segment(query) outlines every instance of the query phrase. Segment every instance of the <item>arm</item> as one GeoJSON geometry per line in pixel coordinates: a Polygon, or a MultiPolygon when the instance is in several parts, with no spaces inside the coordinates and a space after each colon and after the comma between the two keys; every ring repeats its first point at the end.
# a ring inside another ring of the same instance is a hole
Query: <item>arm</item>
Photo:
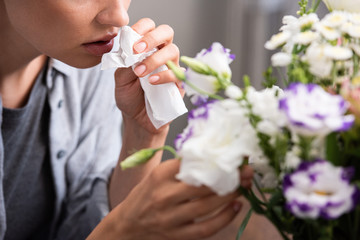
{"type": "MultiPolygon", "coordinates": [[[[162,153],[160,150],[148,163],[135,168],[122,171],[118,163],[116,166],[111,177],[109,188],[109,193],[110,207],[113,208],[125,198],[134,186],[135,186],[155,168],[160,162],[162,153]]],[[[139,150],[143,148],[154,148],[163,146],[168,132],[168,125],[156,134],[152,134],[145,131],[135,123],[123,116],[124,129],[123,132],[123,144],[120,155],[119,163],[131,154],[135,150],[139,150]]]]}
{"type": "MultiPolygon", "coordinates": [[[[174,35],[173,31],[168,25],[162,25],[156,28],[153,21],[149,19],[143,19],[131,27],[137,32],[144,37],[134,44],[134,50],[136,53],[137,43],[144,43],[146,47],[140,50],[140,52],[145,52],[157,47],[159,50],[151,56],[146,59],[133,70],[131,68],[125,69],[118,69],[115,74],[115,96],[118,108],[121,110],[123,117],[123,145],[119,159],[119,163],[135,151],[145,148],[154,148],[163,146],[169,129],[168,124],[159,129],[155,129],[147,115],[145,105],[144,94],[140,84],[139,78],[147,75],[170,60],[179,63],[179,49],[172,43],[174,35]],[[145,71],[139,72],[138,69],[140,65],[145,66],[145,71]]],[[[115,168],[111,177],[109,188],[110,207],[113,208],[125,198],[133,187],[160,163],[162,152],[158,152],[153,159],[143,166],[125,171],[121,171],[118,163],[115,168]]],[[[158,77],[156,84],[172,82],[176,83],[179,81],[170,70],[152,75],[158,77]]],[[[183,94],[183,89],[178,90],[183,94]]]]}

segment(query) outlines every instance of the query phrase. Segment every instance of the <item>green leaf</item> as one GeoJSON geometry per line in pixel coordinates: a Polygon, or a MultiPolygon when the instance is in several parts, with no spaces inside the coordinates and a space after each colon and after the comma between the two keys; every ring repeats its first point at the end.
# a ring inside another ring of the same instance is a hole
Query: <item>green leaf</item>
{"type": "Polygon", "coordinates": [[[283,195],[281,190],[279,188],[278,191],[274,192],[271,197],[268,204],[268,207],[271,208],[274,206],[278,205],[282,205],[283,203],[283,195]]]}
{"type": "Polygon", "coordinates": [[[341,153],[338,142],[338,134],[336,133],[330,133],[326,138],[326,159],[332,163],[337,166],[341,165],[341,161],[342,157],[341,158],[341,153]]]}
{"type": "Polygon", "coordinates": [[[252,214],[252,209],[250,208],[243,221],[239,228],[238,233],[236,239],[237,240],[239,240],[243,233],[249,221],[252,214]]]}

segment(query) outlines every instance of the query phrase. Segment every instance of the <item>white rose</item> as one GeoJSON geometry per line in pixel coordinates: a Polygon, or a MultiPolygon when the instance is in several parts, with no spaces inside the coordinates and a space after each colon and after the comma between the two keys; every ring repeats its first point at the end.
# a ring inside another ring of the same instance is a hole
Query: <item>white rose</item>
{"type": "Polygon", "coordinates": [[[360,12],[360,0],[323,0],[324,2],[327,6],[330,11],[336,10],[352,12],[360,12]]]}
{"type": "Polygon", "coordinates": [[[235,190],[239,185],[239,175],[238,168],[242,163],[244,157],[254,153],[258,154],[262,150],[259,149],[256,134],[248,119],[246,109],[242,108],[237,101],[229,99],[227,100],[212,102],[198,108],[189,113],[189,124],[182,134],[178,137],[175,143],[178,153],[182,158],[180,170],[177,176],[178,179],[188,184],[196,186],[206,185],[219,195],[225,195],[235,190]]]}

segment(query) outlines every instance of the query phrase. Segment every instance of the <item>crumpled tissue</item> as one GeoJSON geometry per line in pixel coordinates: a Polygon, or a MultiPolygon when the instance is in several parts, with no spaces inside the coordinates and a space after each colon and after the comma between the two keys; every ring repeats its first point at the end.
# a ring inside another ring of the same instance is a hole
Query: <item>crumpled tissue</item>
{"type": "MultiPolygon", "coordinates": [[[[187,109],[179,91],[175,83],[169,83],[157,85],[153,85],[149,83],[148,79],[151,75],[169,69],[164,65],[144,77],[140,78],[141,85],[144,91],[146,111],[155,128],[157,129],[173,120],[179,116],[187,112],[187,109]]],[[[121,48],[116,52],[111,52],[103,55],[101,69],[103,70],[111,68],[126,68],[132,66],[133,69],[143,60],[157,51],[156,47],[148,52],[138,54],[134,54],[133,49],[133,44],[142,37],[142,36],[137,33],[129,26],[125,26],[120,29],[119,43],[121,48]]]]}

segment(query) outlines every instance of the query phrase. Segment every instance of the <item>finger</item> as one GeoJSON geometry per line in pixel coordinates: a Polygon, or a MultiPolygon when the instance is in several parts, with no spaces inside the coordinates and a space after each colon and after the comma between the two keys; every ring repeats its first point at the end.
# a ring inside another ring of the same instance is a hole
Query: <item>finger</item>
{"type": "Polygon", "coordinates": [[[177,62],[179,61],[179,56],[180,54],[179,49],[175,44],[171,44],[166,46],[160,50],[156,52],[147,58],[142,62],[134,68],[134,71],[137,76],[142,77],[146,76],[147,75],[152,72],[159,67],[165,64],[170,60],[177,62]]]}
{"type": "Polygon", "coordinates": [[[211,195],[204,198],[197,199],[193,201],[187,202],[179,205],[174,209],[172,211],[173,216],[177,216],[174,220],[174,225],[179,224],[183,224],[208,215],[216,211],[222,206],[227,205],[238,197],[238,195],[234,193],[223,196],[211,195]]]}
{"type": "Polygon", "coordinates": [[[246,165],[241,168],[241,172],[240,174],[241,178],[240,182],[242,187],[247,188],[251,188],[252,184],[252,180],[254,172],[253,171],[252,167],[246,165]]]}
{"type": "Polygon", "coordinates": [[[156,85],[161,84],[168,83],[172,82],[180,84],[181,82],[181,81],[177,79],[174,73],[170,70],[166,70],[152,75],[149,78],[149,83],[156,85]]]}
{"type": "Polygon", "coordinates": [[[196,223],[186,225],[178,230],[174,232],[175,236],[182,236],[179,239],[195,240],[202,239],[209,237],[213,235],[226,226],[233,220],[242,207],[241,203],[236,201],[236,202],[230,204],[216,215],[204,221],[196,223]]]}
{"type": "Polygon", "coordinates": [[[252,179],[253,177],[254,171],[253,173],[253,168],[248,165],[244,165],[241,169],[241,179],[252,179]]]}
{"type": "Polygon", "coordinates": [[[157,85],[161,84],[170,83],[172,82],[175,83],[182,97],[184,96],[185,92],[183,84],[183,82],[178,79],[177,78],[171,70],[167,70],[151,75],[148,80],[150,84],[157,85]]]}
{"type": "Polygon", "coordinates": [[[127,85],[128,83],[133,81],[137,79],[137,77],[132,70],[131,67],[129,68],[118,68],[115,72],[115,77],[116,85],[117,87],[121,87],[127,85]]]}
{"type": "Polygon", "coordinates": [[[177,159],[172,159],[166,161],[162,163],[154,170],[150,176],[152,181],[161,183],[167,180],[172,180],[171,187],[165,185],[166,189],[161,190],[167,192],[165,198],[168,203],[174,205],[185,202],[191,200],[208,196],[214,195],[214,192],[206,186],[202,186],[198,187],[189,185],[176,179],[176,175],[179,171],[180,167],[180,161],[177,159]]]}
{"type": "Polygon", "coordinates": [[[134,52],[136,53],[140,53],[148,51],[154,48],[161,48],[171,43],[172,43],[174,35],[174,30],[168,25],[161,25],[159,26],[153,30],[148,32],[139,40],[134,44],[134,52]]]}
{"type": "Polygon", "coordinates": [[[154,21],[152,19],[148,18],[143,18],[141,19],[133,25],[130,27],[139,34],[142,35],[146,34],[146,33],[151,31],[155,29],[156,26],[154,21]]]}

